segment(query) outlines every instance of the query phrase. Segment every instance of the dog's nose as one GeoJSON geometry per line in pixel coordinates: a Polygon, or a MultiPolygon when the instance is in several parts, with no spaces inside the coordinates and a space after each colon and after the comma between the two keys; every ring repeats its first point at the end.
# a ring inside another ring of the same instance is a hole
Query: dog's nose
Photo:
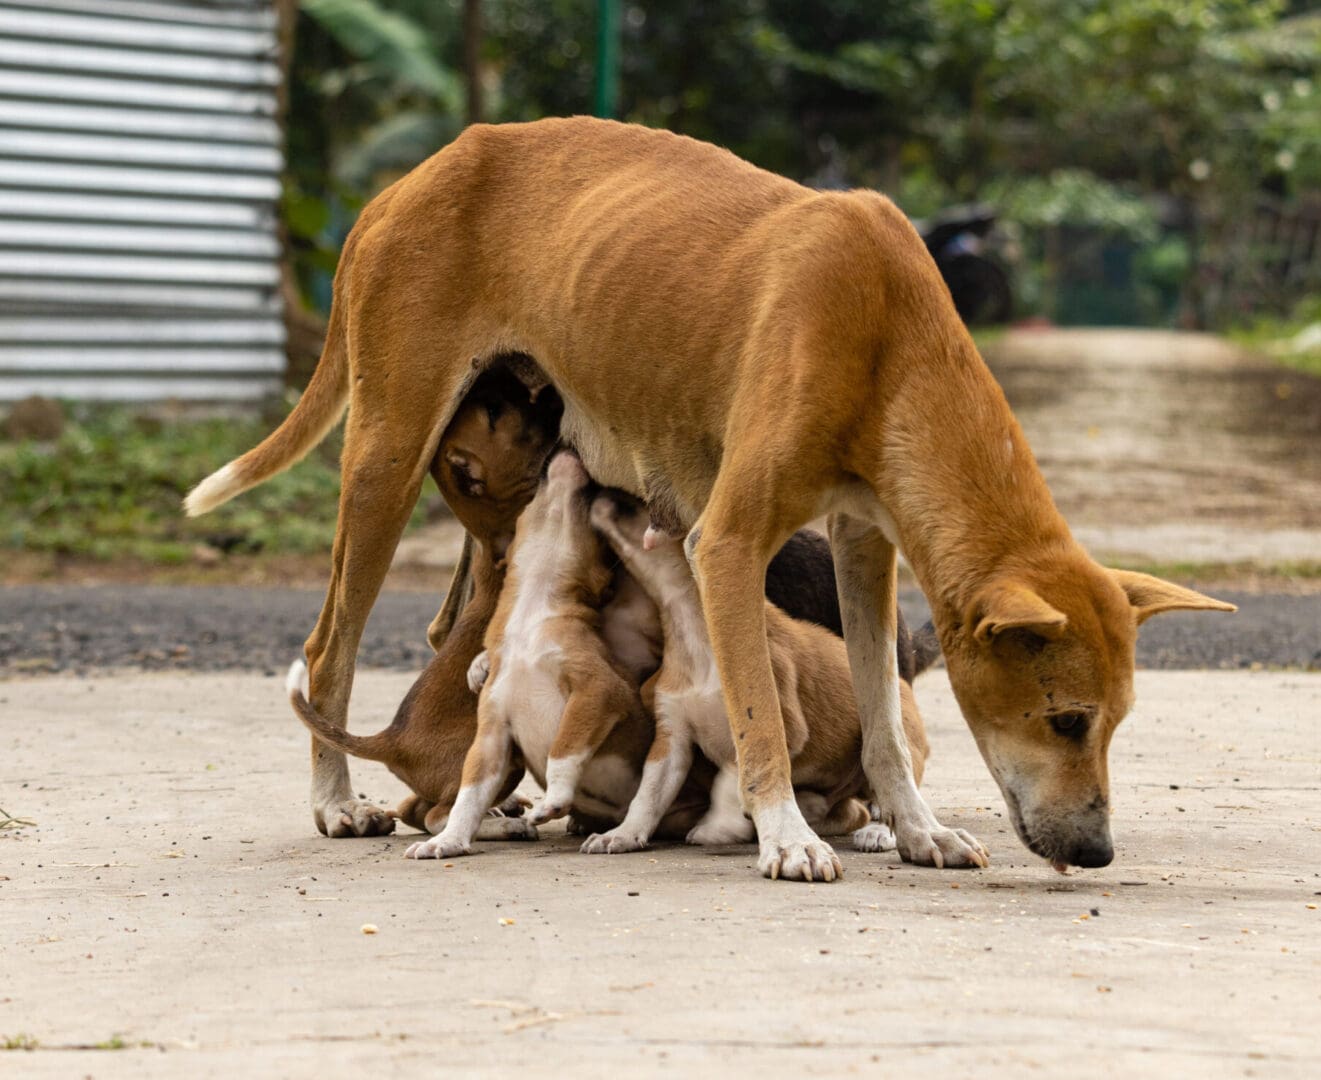
{"type": "Polygon", "coordinates": [[[1086,868],[1095,868],[1107,866],[1112,862],[1114,855],[1112,842],[1107,836],[1088,840],[1076,846],[1067,859],[1069,863],[1086,868]]]}

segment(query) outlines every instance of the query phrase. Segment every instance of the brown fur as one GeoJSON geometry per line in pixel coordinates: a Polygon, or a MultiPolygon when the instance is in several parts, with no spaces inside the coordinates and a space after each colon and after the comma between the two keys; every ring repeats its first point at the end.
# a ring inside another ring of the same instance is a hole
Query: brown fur
{"type": "MultiPolygon", "coordinates": [[[[438,644],[437,653],[407,693],[389,727],[371,736],[355,736],[327,722],[300,692],[290,694],[294,710],[320,742],[346,754],[383,763],[415,792],[401,803],[394,815],[410,826],[433,833],[441,829],[459,789],[462,763],[477,728],[477,695],[468,688],[467,671],[481,649],[505,579],[504,554],[513,535],[518,515],[534,493],[537,475],[554,442],[558,417],[545,401],[540,410],[520,399],[521,386],[492,378],[470,395],[443,435],[431,471],[439,489],[476,543],[470,547],[471,598],[462,606],[449,634],[438,644]]],[[[502,802],[510,795],[521,774],[514,773],[498,798],[502,802]]]]}
{"type": "MultiPolygon", "coordinates": [[[[764,629],[763,574],[769,557],[795,529],[828,512],[852,672],[863,716],[863,762],[905,858],[938,866],[983,865],[986,856],[973,837],[941,825],[916,789],[906,757],[894,668],[896,544],[902,547],[930,601],[957,697],[1026,843],[1052,861],[1096,863],[1110,858],[1106,753],[1112,733],[1131,703],[1135,627],[1146,616],[1167,609],[1229,607],[1147,576],[1116,574],[1090,561],[1061,520],[1024,438],[910,222],[884,197],[867,191],[815,192],[757,169],[714,147],[664,132],[582,118],[473,128],[379,196],[363,212],[341,255],[326,351],[303,401],[270,438],[198,486],[187,506],[199,513],[284,468],[318,441],[348,404],[339,525],[326,604],[307,646],[314,704],[333,726],[344,726],[359,636],[443,430],[481,365],[510,350],[530,355],[565,400],[563,432],[598,481],[639,495],[663,476],[667,509],[685,527],[736,741],[744,801],[758,825],[763,873],[822,880],[842,867],[792,808],[791,769],[764,629]],[[1061,738],[1050,721],[1061,708],[1088,713],[1080,738],[1061,738]]],[[[373,831],[371,809],[354,798],[343,756],[326,753],[315,763],[312,804],[318,826],[339,836],[373,831]]]]}

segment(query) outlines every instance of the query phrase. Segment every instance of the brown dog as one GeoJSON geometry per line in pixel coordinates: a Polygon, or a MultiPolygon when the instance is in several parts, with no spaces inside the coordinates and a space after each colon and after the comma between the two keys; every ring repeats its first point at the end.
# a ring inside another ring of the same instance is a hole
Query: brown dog
{"type": "MultiPolygon", "coordinates": [[[[373,736],[355,736],[329,723],[307,702],[303,662],[293,664],[286,684],[295,712],[315,735],[314,753],[328,749],[383,763],[415,792],[401,803],[394,815],[413,827],[433,833],[442,829],[459,788],[462,763],[477,728],[477,695],[468,689],[467,670],[479,651],[505,579],[504,555],[513,535],[518,516],[535,491],[538,475],[558,436],[559,411],[553,392],[530,401],[526,387],[503,368],[484,373],[445,431],[430,470],[440,490],[475,542],[468,548],[471,595],[437,648],[437,653],[403,699],[391,725],[373,736]]],[[[482,839],[523,837],[529,828],[518,819],[493,819],[482,823],[482,839]]],[[[521,774],[516,774],[499,794],[498,803],[510,794],[521,774]]],[[[393,829],[393,820],[387,815],[373,829],[385,833],[393,829]]]]}
{"type": "MultiPolygon", "coordinates": [[[[753,827],[743,814],[738,789],[736,755],[692,573],[675,538],[656,538],[640,509],[610,495],[600,495],[592,503],[591,520],[633,576],[648,591],[659,610],[665,636],[664,657],[651,689],[656,730],[637,793],[618,827],[588,838],[581,848],[585,853],[610,854],[644,849],[687,774],[695,746],[719,769],[712,786],[710,810],[686,837],[691,844],[745,843],[754,837],[753,827]]],[[[770,654],[785,725],[796,797],[807,821],[823,836],[853,833],[856,848],[877,851],[894,845],[889,829],[873,822],[863,801],[871,796],[861,765],[861,733],[844,642],[820,626],[791,618],[768,601],[765,612],[770,654]]],[[[918,784],[930,749],[909,680],[900,683],[906,745],[918,784]]]]}
{"type": "MultiPolygon", "coordinates": [[[[444,428],[478,372],[509,351],[530,355],[564,401],[563,433],[595,479],[643,498],[658,523],[690,529],[685,549],[695,569],[738,754],[743,799],[756,824],[763,874],[830,881],[842,866],[804,821],[793,795],[790,761],[766,642],[762,577],[768,560],[794,530],[828,513],[846,638],[862,719],[864,768],[905,859],[940,866],[984,865],[982,848],[938,822],[914,783],[903,735],[895,651],[896,547],[902,547],[931,605],[957,698],[1026,844],[1053,862],[1101,865],[1111,860],[1106,752],[1116,726],[1131,706],[1136,626],[1162,610],[1231,607],[1147,575],[1109,571],[1088,558],[1058,513],[1026,442],[913,226],[885,197],[867,191],[817,192],[757,169],[720,149],[658,130],[581,118],[474,127],[370,203],[342,251],[325,353],[305,396],[271,437],[197,486],[185,505],[199,514],[289,466],[321,439],[349,404],[338,532],[326,605],[306,647],[315,706],[335,726],[343,726],[360,634],[444,428]]],[[[372,810],[355,800],[343,757],[326,755],[315,770],[312,811],[323,831],[372,832],[372,810]]]]}

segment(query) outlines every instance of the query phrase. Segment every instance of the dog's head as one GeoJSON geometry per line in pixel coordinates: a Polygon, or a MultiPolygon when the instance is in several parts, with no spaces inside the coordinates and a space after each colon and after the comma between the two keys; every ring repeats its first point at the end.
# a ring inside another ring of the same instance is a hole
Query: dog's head
{"type": "Polygon", "coordinates": [[[542,388],[535,398],[523,383],[507,371],[497,367],[482,374],[445,431],[432,466],[432,474],[447,504],[467,531],[489,548],[496,559],[502,558],[513,536],[517,518],[534,496],[543,465],[557,441],[562,406],[553,388],[542,388]]]}
{"type": "Polygon", "coordinates": [[[998,578],[981,587],[967,607],[941,627],[941,641],[954,691],[984,758],[1003,793],[1019,838],[1033,851],[1057,865],[1106,866],[1112,859],[1107,759],[1112,734],[1132,705],[1135,644],[1138,626],[1149,617],[1170,610],[1235,610],[1233,606],[1145,574],[1106,569],[1081,556],[1047,573],[1029,570],[998,578]]]}

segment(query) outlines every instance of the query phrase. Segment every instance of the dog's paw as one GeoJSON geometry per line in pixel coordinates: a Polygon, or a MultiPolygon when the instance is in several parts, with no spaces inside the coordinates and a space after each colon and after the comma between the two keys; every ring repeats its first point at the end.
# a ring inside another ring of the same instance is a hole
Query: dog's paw
{"type": "Polygon", "coordinates": [[[486,817],[479,826],[475,839],[486,841],[492,840],[501,841],[536,841],[539,837],[537,828],[523,817],[486,817]]]}
{"type": "Polygon", "coordinates": [[[320,832],[331,838],[381,836],[393,833],[398,818],[394,812],[359,799],[344,799],[314,810],[314,818],[320,832]]]}
{"type": "Polygon", "coordinates": [[[580,851],[585,854],[619,854],[646,849],[648,845],[648,839],[645,835],[630,830],[625,832],[621,827],[605,833],[592,834],[581,846],[580,851]]]}
{"type": "Polygon", "coordinates": [[[855,850],[866,852],[881,852],[894,850],[898,844],[893,830],[879,821],[873,821],[852,833],[852,842],[855,850]]]}
{"type": "Polygon", "coordinates": [[[470,690],[476,694],[480,692],[488,678],[490,670],[490,658],[488,650],[483,650],[472,661],[467,672],[467,683],[470,690]]]}
{"type": "Polygon", "coordinates": [[[897,821],[895,826],[896,846],[903,861],[938,868],[983,868],[989,865],[989,856],[982,844],[965,830],[948,828],[936,824],[905,828],[897,821]]]}
{"type": "Polygon", "coordinates": [[[405,853],[405,858],[416,859],[444,859],[463,856],[471,854],[470,844],[451,838],[447,838],[442,834],[425,841],[415,842],[408,847],[405,853]]]}
{"type": "Polygon", "coordinates": [[[843,876],[843,866],[831,847],[822,840],[806,843],[762,844],[759,856],[759,869],[763,876],[773,879],[831,882],[843,876]]]}
{"type": "Polygon", "coordinates": [[[526,812],[523,819],[534,825],[538,825],[567,816],[571,808],[571,798],[561,799],[548,795],[526,812]]]}
{"type": "Polygon", "coordinates": [[[757,836],[753,824],[744,817],[737,820],[702,820],[687,833],[685,843],[700,846],[708,846],[749,843],[757,836]]]}

